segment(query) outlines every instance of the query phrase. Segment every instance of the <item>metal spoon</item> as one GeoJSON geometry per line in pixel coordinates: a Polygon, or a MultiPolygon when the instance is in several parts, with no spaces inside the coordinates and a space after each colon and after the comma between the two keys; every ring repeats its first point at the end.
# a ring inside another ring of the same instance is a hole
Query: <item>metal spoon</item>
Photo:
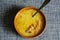
{"type": "Polygon", "coordinates": [[[38,10],[31,16],[34,17],[40,9],[41,9],[47,5],[50,1],[51,0],[45,0],[38,10]]]}

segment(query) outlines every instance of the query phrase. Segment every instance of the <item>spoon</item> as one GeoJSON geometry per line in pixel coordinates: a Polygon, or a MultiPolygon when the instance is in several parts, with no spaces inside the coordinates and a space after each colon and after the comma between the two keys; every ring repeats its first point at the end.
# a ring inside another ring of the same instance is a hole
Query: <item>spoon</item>
{"type": "MultiPolygon", "coordinates": [[[[38,10],[31,16],[34,17],[40,9],[41,9],[47,5],[50,1],[51,0],[45,0],[38,10]]],[[[31,26],[25,31],[27,32],[31,27],[31,26]]]]}
{"type": "Polygon", "coordinates": [[[47,5],[50,1],[51,0],[45,0],[38,10],[31,16],[34,17],[40,9],[41,9],[47,5]]]}

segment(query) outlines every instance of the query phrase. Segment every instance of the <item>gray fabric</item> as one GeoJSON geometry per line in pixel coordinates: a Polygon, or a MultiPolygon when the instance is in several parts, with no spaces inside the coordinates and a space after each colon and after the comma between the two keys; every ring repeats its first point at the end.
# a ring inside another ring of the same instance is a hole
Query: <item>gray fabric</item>
{"type": "MultiPolygon", "coordinates": [[[[37,8],[39,8],[41,4],[42,4],[44,0],[0,0],[0,40],[29,40],[27,39],[19,36],[15,30],[13,25],[13,21],[14,17],[18,10],[24,7],[29,6],[33,6],[37,8]]],[[[46,17],[47,21],[47,25],[46,30],[43,34],[43,35],[37,38],[32,39],[34,38],[30,39],[31,40],[60,40],[60,0],[51,0],[51,2],[41,10],[44,12],[44,13],[46,17]]]]}

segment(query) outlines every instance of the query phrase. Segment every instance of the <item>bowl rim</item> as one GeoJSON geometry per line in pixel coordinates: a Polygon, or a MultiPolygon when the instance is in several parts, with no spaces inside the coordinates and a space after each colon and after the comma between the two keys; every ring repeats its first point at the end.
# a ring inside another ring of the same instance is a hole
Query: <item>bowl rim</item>
{"type": "Polygon", "coordinates": [[[46,29],[46,25],[47,21],[44,13],[40,10],[39,12],[41,12],[45,19],[44,27],[43,31],[39,34],[35,36],[31,37],[27,37],[20,34],[17,30],[15,24],[15,18],[16,18],[19,13],[20,15],[19,11],[20,12],[26,9],[31,8],[38,10],[38,9],[32,6],[28,6],[26,7],[25,7],[18,11],[14,18],[14,27],[16,31],[21,37],[28,38],[36,38],[40,36],[44,33],[46,29]]]}

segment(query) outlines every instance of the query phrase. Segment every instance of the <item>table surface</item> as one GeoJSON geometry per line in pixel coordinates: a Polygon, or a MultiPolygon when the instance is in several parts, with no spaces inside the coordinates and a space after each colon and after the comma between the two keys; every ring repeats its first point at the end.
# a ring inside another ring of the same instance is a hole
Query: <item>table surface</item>
{"type": "Polygon", "coordinates": [[[42,36],[36,38],[32,38],[30,39],[24,38],[18,35],[18,34],[14,28],[13,21],[14,21],[14,17],[18,11],[19,10],[23,8],[24,7],[29,6],[33,6],[37,8],[39,8],[44,1],[45,0],[0,0],[0,40],[60,40],[60,17],[59,19],[60,15],[60,0],[51,0],[49,4],[42,9],[41,9],[44,13],[46,17],[47,23],[47,25],[45,26],[47,26],[45,31],[42,36]]]}

